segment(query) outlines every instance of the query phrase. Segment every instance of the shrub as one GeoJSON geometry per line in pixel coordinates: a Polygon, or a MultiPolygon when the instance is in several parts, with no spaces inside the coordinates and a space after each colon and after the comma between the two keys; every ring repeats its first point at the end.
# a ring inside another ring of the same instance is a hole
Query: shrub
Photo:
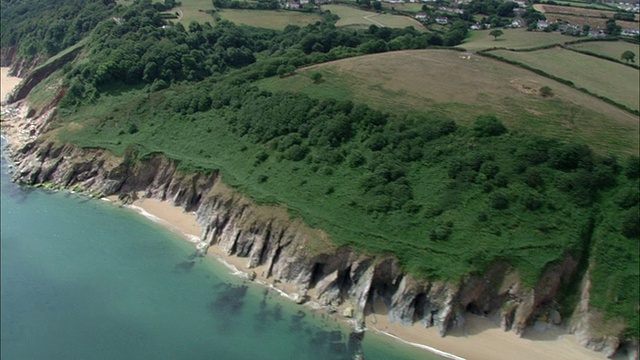
{"type": "Polygon", "coordinates": [[[525,179],[524,181],[526,185],[532,188],[538,188],[543,186],[544,185],[544,181],[538,170],[534,169],[528,169],[525,174],[525,179]]]}
{"type": "Polygon", "coordinates": [[[502,122],[499,121],[495,116],[491,115],[481,115],[476,118],[474,125],[474,130],[477,136],[482,137],[498,136],[503,134],[507,132],[507,129],[502,122]]]}
{"type": "Polygon", "coordinates": [[[540,93],[541,96],[546,97],[551,97],[554,95],[553,91],[550,87],[546,86],[544,86],[539,89],[540,93]]]}
{"type": "Polygon", "coordinates": [[[502,192],[496,192],[491,196],[490,201],[490,206],[495,209],[499,210],[503,210],[508,208],[509,206],[509,200],[506,194],[502,192]]]}
{"type": "Polygon", "coordinates": [[[627,178],[631,179],[635,179],[639,177],[640,173],[640,158],[637,156],[632,156],[628,158],[625,170],[625,174],[627,178]]]}
{"type": "Polygon", "coordinates": [[[152,84],[150,88],[150,92],[156,92],[165,89],[169,87],[169,84],[165,81],[161,79],[156,79],[152,84]]]}
{"type": "Polygon", "coordinates": [[[310,76],[313,82],[317,84],[321,82],[323,77],[323,76],[321,73],[317,72],[313,72],[310,76]]]}
{"type": "Polygon", "coordinates": [[[623,235],[628,238],[637,238],[640,233],[640,210],[637,206],[628,210],[623,214],[622,219],[621,230],[623,235]]]}
{"type": "Polygon", "coordinates": [[[637,187],[628,187],[621,191],[616,198],[615,202],[620,208],[624,209],[628,209],[636,205],[640,202],[640,198],[639,191],[637,187]]]}
{"type": "Polygon", "coordinates": [[[591,150],[587,145],[581,144],[566,144],[554,149],[551,152],[549,162],[553,168],[565,171],[577,169],[578,167],[587,169],[591,168],[592,164],[591,150]]]}

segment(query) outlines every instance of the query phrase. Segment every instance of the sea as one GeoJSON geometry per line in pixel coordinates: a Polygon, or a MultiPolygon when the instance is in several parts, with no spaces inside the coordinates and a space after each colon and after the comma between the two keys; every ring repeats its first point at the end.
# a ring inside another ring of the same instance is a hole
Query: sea
{"type": "Polygon", "coordinates": [[[326,310],[297,305],[272,290],[233,275],[229,269],[212,258],[195,257],[194,245],[133,211],[77,194],[21,187],[10,181],[8,162],[3,156],[1,182],[1,333],[0,356],[1,360],[145,359],[355,359],[359,354],[368,360],[380,359],[443,359],[431,353],[369,331],[364,336],[353,333],[351,324],[327,315],[326,310]]]}

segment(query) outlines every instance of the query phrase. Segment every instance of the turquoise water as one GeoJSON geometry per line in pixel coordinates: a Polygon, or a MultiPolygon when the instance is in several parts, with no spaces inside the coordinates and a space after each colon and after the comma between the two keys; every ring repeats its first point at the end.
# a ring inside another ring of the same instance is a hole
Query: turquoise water
{"type": "Polygon", "coordinates": [[[194,249],[191,244],[138,215],[102,201],[92,200],[73,194],[21,188],[10,182],[3,162],[1,208],[1,354],[2,360],[43,359],[318,359],[351,359],[361,350],[367,359],[439,359],[431,354],[370,333],[366,333],[363,340],[350,333],[350,328],[325,316],[322,310],[314,311],[286,300],[273,291],[235,277],[224,267],[211,259],[193,258],[194,249]]]}

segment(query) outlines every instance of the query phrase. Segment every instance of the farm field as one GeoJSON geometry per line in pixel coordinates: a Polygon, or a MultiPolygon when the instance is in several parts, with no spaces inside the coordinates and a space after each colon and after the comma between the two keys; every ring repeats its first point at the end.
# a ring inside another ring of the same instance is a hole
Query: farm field
{"type": "Polygon", "coordinates": [[[293,25],[304,26],[320,20],[320,14],[304,13],[295,11],[279,10],[270,11],[264,10],[221,9],[217,12],[222,18],[231,21],[237,25],[245,25],[278,30],[282,30],[288,25],[293,25]]]}
{"type": "MultiPolygon", "coordinates": [[[[578,8],[588,8],[592,9],[611,10],[615,10],[615,8],[607,5],[597,4],[588,3],[584,2],[570,1],[554,1],[554,3],[562,5],[565,5],[578,8]]],[[[542,1],[543,4],[548,1],[542,1]]]]}
{"type": "Polygon", "coordinates": [[[407,16],[394,15],[390,14],[379,14],[350,7],[341,5],[322,5],[322,11],[328,10],[340,18],[336,24],[336,26],[342,27],[346,26],[363,27],[368,27],[371,25],[402,28],[409,26],[411,26],[420,31],[426,31],[423,25],[418,21],[407,16]]]}
{"type": "Polygon", "coordinates": [[[378,54],[336,61],[299,70],[297,75],[285,78],[269,78],[258,83],[261,88],[272,91],[283,89],[302,92],[317,98],[330,98],[347,99],[365,103],[382,111],[410,113],[414,112],[437,113],[451,117],[461,124],[469,125],[478,114],[493,112],[511,128],[586,142],[602,152],[617,151],[636,153],[639,145],[639,126],[637,117],[569,87],[520,68],[482,57],[455,52],[443,50],[420,50],[378,54]],[[550,86],[556,95],[551,99],[541,98],[537,90],[544,86],[550,86]],[[314,72],[321,72],[324,81],[315,85],[309,75],[314,72]]]}
{"type": "Polygon", "coordinates": [[[635,52],[636,66],[640,58],[640,46],[636,44],[633,44],[622,41],[612,42],[614,41],[600,41],[596,42],[588,42],[571,45],[570,47],[575,49],[588,51],[602,55],[608,56],[619,60],[622,53],[629,50],[635,52]]]}
{"type": "Polygon", "coordinates": [[[503,50],[499,50],[492,53],[509,59],[521,62],[559,77],[574,82],[576,86],[585,88],[596,94],[604,96],[623,104],[633,109],[639,109],[639,93],[638,84],[640,80],[639,73],[636,69],[609,61],[562,49],[547,49],[533,52],[514,52],[503,50]]]}
{"type": "Polygon", "coordinates": [[[544,5],[540,5],[542,12],[547,13],[559,13],[557,14],[565,13],[583,17],[595,17],[599,18],[603,17],[609,18],[613,18],[613,15],[617,12],[603,9],[596,9],[580,8],[563,6],[543,4],[544,5]]]}
{"type": "Polygon", "coordinates": [[[470,51],[474,51],[497,47],[502,47],[514,49],[522,49],[547,45],[562,44],[568,41],[575,40],[575,37],[566,36],[556,32],[551,33],[526,31],[526,29],[505,29],[502,36],[495,40],[493,36],[489,35],[490,30],[483,30],[471,31],[465,42],[459,46],[470,51]]]}

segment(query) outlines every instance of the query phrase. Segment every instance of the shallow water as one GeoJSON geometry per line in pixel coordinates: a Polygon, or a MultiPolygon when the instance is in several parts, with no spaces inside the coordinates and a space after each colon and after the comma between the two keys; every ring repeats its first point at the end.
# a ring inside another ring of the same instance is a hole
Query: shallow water
{"type": "Polygon", "coordinates": [[[226,267],[208,258],[193,258],[194,246],[136,213],[107,203],[64,192],[54,192],[21,188],[10,182],[3,160],[1,206],[1,359],[9,359],[291,359],[351,359],[361,351],[366,359],[439,359],[439,357],[368,332],[363,339],[351,333],[349,326],[325,315],[323,310],[314,310],[294,304],[273,291],[231,275],[226,267]]]}

